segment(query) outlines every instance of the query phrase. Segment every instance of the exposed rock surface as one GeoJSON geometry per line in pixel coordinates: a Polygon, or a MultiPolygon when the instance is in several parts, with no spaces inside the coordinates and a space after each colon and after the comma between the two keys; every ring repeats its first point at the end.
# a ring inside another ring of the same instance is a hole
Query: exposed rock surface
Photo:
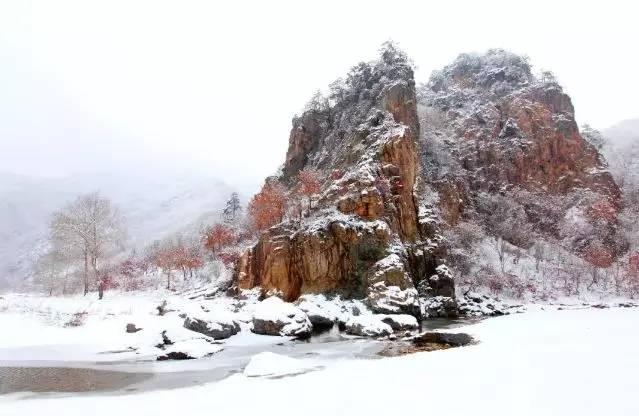
{"type": "Polygon", "coordinates": [[[422,161],[428,182],[434,184],[439,192],[439,207],[442,217],[453,226],[464,216],[478,215],[480,219],[499,215],[499,198],[506,198],[510,204],[504,216],[511,216],[513,225],[529,224],[519,235],[513,230],[503,230],[504,238],[512,244],[525,248],[530,233],[536,232],[545,237],[560,240],[577,254],[587,257],[590,251],[605,247],[613,259],[625,250],[625,241],[618,233],[616,213],[619,208],[620,192],[598,150],[582,137],[576,123],[571,99],[551,75],[546,74],[540,79],[534,76],[526,59],[502,50],[492,50],[483,55],[462,54],[454,62],[432,76],[428,84],[420,90],[420,112],[423,131],[422,161]],[[607,215],[599,215],[592,208],[605,206],[607,215]],[[578,227],[588,227],[587,232],[579,234],[578,227]]]}
{"type": "Polygon", "coordinates": [[[453,347],[465,346],[470,344],[475,341],[470,335],[463,333],[434,332],[433,332],[427,332],[413,338],[413,343],[418,346],[420,345],[432,343],[437,344],[444,344],[453,347]]]}
{"type": "Polygon", "coordinates": [[[126,332],[129,333],[135,333],[143,329],[141,328],[137,328],[135,324],[131,323],[128,323],[126,326],[126,332]]]}
{"type": "MultiPolygon", "coordinates": [[[[583,139],[576,124],[571,100],[552,77],[536,78],[526,59],[497,49],[482,55],[463,55],[436,74],[417,92],[409,59],[392,45],[385,46],[378,61],[360,64],[351,70],[345,80],[332,84],[330,98],[312,100],[303,114],[294,118],[285,162],[278,176],[270,178],[291,190],[296,184],[298,171],[308,166],[317,169],[327,178],[314,204],[302,217],[283,222],[262,233],[256,243],[243,254],[237,263],[233,282],[241,289],[260,287],[264,294],[276,290],[289,302],[305,294],[330,293],[363,300],[375,313],[454,317],[458,315],[454,276],[446,265],[446,244],[441,233],[463,221],[472,221],[490,236],[497,236],[515,247],[531,248],[533,235],[552,239],[583,258],[594,255],[612,260],[627,247],[617,228],[620,193],[596,148],[583,139]]],[[[315,314],[313,318],[319,325],[324,318],[315,314]]]]}
{"type": "Polygon", "coordinates": [[[338,293],[347,297],[366,298],[375,311],[387,313],[408,313],[419,316],[415,284],[433,275],[444,254],[435,223],[421,222],[417,196],[419,169],[417,145],[420,129],[417,115],[415,83],[409,59],[391,44],[383,50],[378,61],[353,67],[345,82],[332,87],[332,103],[311,102],[304,113],[294,119],[285,163],[281,175],[274,179],[287,186],[293,186],[298,172],[306,166],[315,167],[332,179],[324,183],[314,210],[298,223],[288,222],[272,228],[261,235],[257,244],[243,254],[236,265],[235,280],[240,288],[249,289],[258,286],[265,292],[275,289],[281,292],[285,300],[292,301],[304,294],[323,293],[338,293]],[[378,290],[382,286],[373,287],[377,282],[400,291],[378,290]]]}
{"type": "Polygon", "coordinates": [[[418,329],[419,325],[417,319],[411,315],[394,314],[390,315],[380,316],[381,321],[387,324],[395,331],[410,331],[418,329]]]}
{"type": "Polygon", "coordinates": [[[422,313],[424,318],[456,318],[459,313],[457,302],[453,297],[436,296],[425,300],[422,304],[423,311],[422,313]]]}
{"type": "Polygon", "coordinates": [[[192,331],[197,332],[215,339],[225,339],[238,333],[240,329],[240,327],[238,323],[230,319],[226,319],[210,320],[206,318],[193,316],[187,316],[184,321],[184,327],[192,331]]]}
{"type": "Polygon", "coordinates": [[[365,302],[374,312],[382,314],[408,314],[419,317],[421,316],[419,300],[417,291],[413,288],[408,288],[404,290],[397,286],[388,286],[383,282],[377,282],[371,286],[365,302]]]}

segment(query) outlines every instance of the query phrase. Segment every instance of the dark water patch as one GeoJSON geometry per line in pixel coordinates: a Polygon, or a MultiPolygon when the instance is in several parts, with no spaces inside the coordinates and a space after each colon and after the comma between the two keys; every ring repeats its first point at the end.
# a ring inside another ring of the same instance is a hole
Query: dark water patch
{"type": "Polygon", "coordinates": [[[53,367],[0,367],[0,394],[23,392],[35,392],[39,393],[52,392],[76,392],[117,391],[152,378],[152,373],[135,373],[85,368],[53,367]]]}

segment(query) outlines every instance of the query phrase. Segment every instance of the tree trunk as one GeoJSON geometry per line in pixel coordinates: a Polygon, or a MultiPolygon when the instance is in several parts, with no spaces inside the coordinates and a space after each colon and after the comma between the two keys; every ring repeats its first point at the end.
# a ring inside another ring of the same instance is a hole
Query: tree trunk
{"type": "Polygon", "coordinates": [[[88,254],[86,250],[84,252],[84,273],[83,277],[84,283],[84,295],[86,296],[88,292],[88,254]]]}
{"type": "Polygon", "coordinates": [[[598,283],[598,272],[596,267],[593,268],[592,280],[588,286],[588,290],[590,290],[592,287],[593,286],[598,283]]]}

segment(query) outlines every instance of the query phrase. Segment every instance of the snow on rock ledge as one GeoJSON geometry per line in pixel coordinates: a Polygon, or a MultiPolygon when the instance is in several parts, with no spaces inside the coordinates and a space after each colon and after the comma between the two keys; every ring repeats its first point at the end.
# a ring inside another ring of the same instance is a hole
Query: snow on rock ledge
{"type": "Polygon", "coordinates": [[[308,317],[314,328],[331,328],[335,322],[344,321],[343,313],[339,305],[326,299],[325,295],[303,295],[295,303],[297,307],[307,314],[308,317]]]}
{"type": "Polygon", "coordinates": [[[291,336],[299,338],[304,338],[311,335],[312,327],[311,323],[307,315],[300,309],[289,303],[284,302],[278,297],[273,296],[264,300],[257,305],[254,310],[253,321],[253,332],[259,334],[268,335],[291,336]]]}
{"type": "Polygon", "coordinates": [[[190,315],[185,318],[184,323],[184,328],[200,333],[215,339],[225,339],[238,333],[240,329],[240,324],[229,316],[223,316],[217,315],[213,316],[200,314],[201,315],[190,315]]]}
{"type": "Polygon", "coordinates": [[[212,343],[206,339],[202,338],[194,338],[176,342],[167,346],[157,358],[158,361],[188,359],[198,359],[210,356],[222,350],[222,346],[212,343]]]}
{"type": "Polygon", "coordinates": [[[378,315],[382,322],[387,324],[395,331],[410,331],[418,329],[419,325],[417,320],[414,316],[405,314],[394,314],[392,315],[378,315]]]}
{"type": "Polygon", "coordinates": [[[378,315],[360,315],[351,317],[345,324],[345,331],[352,335],[371,337],[379,337],[391,335],[394,332],[391,326],[383,322],[378,315]]]}

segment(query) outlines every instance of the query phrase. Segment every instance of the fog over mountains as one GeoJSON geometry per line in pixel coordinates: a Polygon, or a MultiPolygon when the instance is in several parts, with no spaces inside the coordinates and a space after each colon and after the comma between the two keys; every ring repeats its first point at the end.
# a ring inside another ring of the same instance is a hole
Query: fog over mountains
{"type": "Polygon", "coordinates": [[[13,283],[18,283],[28,275],[33,262],[46,244],[47,227],[51,214],[81,193],[96,191],[109,198],[120,208],[126,221],[129,247],[141,247],[155,240],[180,231],[197,231],[200,226],[219,220],[220,208],[232,190],[230,186],[210,176],[193,174],[172,174],[113,172],[109,173],[76,174],[60,178],[41,178],[0,172],[0,287],[13,283]]]}

